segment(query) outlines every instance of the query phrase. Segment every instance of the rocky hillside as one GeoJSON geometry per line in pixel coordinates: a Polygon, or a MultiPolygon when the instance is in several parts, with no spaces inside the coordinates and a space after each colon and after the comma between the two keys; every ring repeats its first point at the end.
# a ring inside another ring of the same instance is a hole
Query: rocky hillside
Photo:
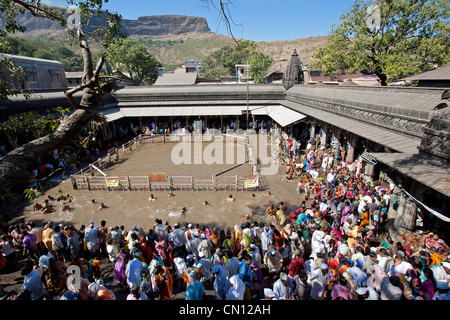
{"type": "Polygon", "coordinates": [[[162,15],[160,16],[148,16],[140,17],[136,20],[122,20],[122,31],[130,36],[151,36],[172,35],[176,35],[190,33],[198,34],[211,33],[205,18],[201,17],[184,16],[176,15],[162,15]]]}
{"type": "MultiPolygon", "coordinates": [[[[122,31],[130,37],[146,46],[149,52],[165,65],[169,71],[182,64],[189,58],[193,58],[199,60],[203,59],[211,53],[225,45],[233,43],[233,38],[211,32],[205,18],[199,17],[172,15],[163,15],[159,16],[144,16],[134,20],[123,19],[122,24],[122,31]]],[[[263,52],[272,56],[275,62],[271,70],[274,70],[279,67],[284,67],[292,52],[296,49],[304,65],[310,65],[311,55],[315,49],[325,44],[327,37],[311,37],[303,39],[296,39],[287,41],[257,42],[258,49],[263,52]]],[[[31,39],[38,39],[42,41],[52,40],[65,43],[66,35],[63,29],[59,24],[43,19],[36,18],[29,14],[24,14],[19,18],[19,22],[26,27],[27,31],[24,36],[31,39]]],[[[99,18],[91,22],[96,25],[102,23],[99,18]]],[[[21,36],[17,32],[14,36],[21,36]]]]}
{"type": "MultiPolygon", "coordinates": [[[[136,20],[123,19],[121,31],[129,36],[150,36],[175,35],[191,33],[196,34],[203,34],[211,32],[205,18],[201,17],[197,17],[176,15],[161,15],[159,16],[144,16],[140,17],[136,20]]],[[[18,17],[18,21],[21,25],[25,26],[28,34],[42,34],[46,32],[51,33],[64,30],[59,23],[51,21],[47,19],[33,17],[35,16],[28,12],[18,17]]],[[[91,21],[91,25],[96,26],[100,26],[104,24],[104,19],[94,16],[91,21]]]]}

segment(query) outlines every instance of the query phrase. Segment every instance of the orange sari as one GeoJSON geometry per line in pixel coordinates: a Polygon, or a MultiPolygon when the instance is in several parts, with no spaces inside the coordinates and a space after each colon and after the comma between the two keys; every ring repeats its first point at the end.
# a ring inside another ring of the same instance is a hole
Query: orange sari
{"type": "Polygon", "coordinates": [[[175,300],[172,296],[173,288],[173,279],[167,267],[166,266],[162,266],[162,267],[164,271],[157,274],[156,273],[155,280],[155,282],[156,280],[159,291],[161,301],[162,300],[175,300]]]}

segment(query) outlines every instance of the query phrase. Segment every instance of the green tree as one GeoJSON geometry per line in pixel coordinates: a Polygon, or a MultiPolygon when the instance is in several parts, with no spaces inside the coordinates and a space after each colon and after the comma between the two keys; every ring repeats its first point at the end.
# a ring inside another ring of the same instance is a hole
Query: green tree
{"type": "MultiPolygon", "coordinates": [[[[105,62],[105,51],[114,39],[123,36],[120,31],[120,15],[102,10],[104,0],[86,0],[80,1],[66,0],[68,5],[76,5],[75,17],[80,17],[80,23],[70,19],[71,15],[63,10],[47,6],[38,1],[14,0],[0,0],[1,21],[4,27],[0,31],[0,37],[4,38],[7,33],[22,32],[27,29],[20,24],[19,15],[28,12],[34,16],[55,21],[66,28],[72,43],[78,45],[83,61],[83,77],[82,84],[65,92],[67,98],[75,110],[70,116],[64,117],[56,128],[51,133],[33,140],[18,147],[7,153],[0,161],[0,192],[7,193],[16,189],[30,177],[30,166],[38,157],[56,149],[71,145],[82,148],[74,139],[81,130],[96,120],[98,113],[103,104],[102,96],[113,91],[115,80],[100,73],[105,62]],[[91,50],[89,46],[89,41],[94,41],[103,49],[99,59],[95,65],[91,50]],[[86,26],[93,16],[102,16],[103,26],[86,26]],[[78,102],[73,95],[78,92],[82,92],[81,98],[78,102]]],[[[6,95],[10,94],[6,88],[6,95]]]]}
{"type": "Polygon", "coordinates": [[[357,73],[376,74],[384,85],[391,81],[448,63],[450,59],[450,28],[449,24],[450,14],[450,7],[449,0],[356,0],[348,12],[342,15],[338,26],[332,26],[327,45],[315,51],[313,55],[314,61],[313,66],[324,70],[326,75],[336,75],[338,71],[344,70],[357,73]]]}
{"type": "Polygon", "coordinates": [[[236,70],[235,64],[247,64],[247,62],[251,65],[250,70],[250,74],[253,78],[255,83],[264,83],[264,75],[273,62],[273,58],[257,50],[255,41],[247,40],[238,40],[235,45],[225,46],[210,54],[204,61],[200,74],[206,78],[219,79],[224,76],[235,76],[236,70]]]}
{"type": "Polygon", "coordinates": [[[140,83],[151,84],[155,82],[158,76],[158,67],[163,66],[160,62],[148,52],[144,45],[138,43],[130,39],[119,39],[110,46],[106,57],[111,66],[122,72],[128,74],[135,82],[140,83]]]}
{"type": "Polygon", "coordinates": [[[265,81],[264,75],[265,75],[267,71],[273,63],[274,62],[273,58],[269,56],[258,51],[254,51],[251,55],[249,59],[250,69],[250,73],[253,77],[253,82],[256,83],[264,83],[265,81]]]}
{"type": "Polygon", "coordinates": [[[64,64],[65,71],[81,71],[83,68],[83,61],[81,55],[68,48],[62,43],[54,41],[46,42],[46,46],[42,46],[42,42],[34,40],[30,40],[17,37],[5,37],[2,41],[6,46],[3,52],[16,55],[32,57],[59,61],[64,64]]]}

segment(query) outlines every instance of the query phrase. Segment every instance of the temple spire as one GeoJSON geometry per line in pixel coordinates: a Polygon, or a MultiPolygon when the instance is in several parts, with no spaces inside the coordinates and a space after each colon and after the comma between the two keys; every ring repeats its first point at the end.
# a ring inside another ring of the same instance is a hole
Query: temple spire
{"type": "Polygon", "coordinates": [[[295,48],[294,51],[290,58],[286,71],[283,78],[283,85],[287,91],[289,89],[296,84],[302,84],[304,81],[303,71],[302,68],[302,64],[300,60],[297,52],[295,48]]]}

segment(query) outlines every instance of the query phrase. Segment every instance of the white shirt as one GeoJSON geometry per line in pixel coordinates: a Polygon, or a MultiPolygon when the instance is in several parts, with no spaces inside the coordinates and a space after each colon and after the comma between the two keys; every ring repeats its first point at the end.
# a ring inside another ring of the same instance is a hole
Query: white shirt
{"type": "Polygon", "coordinates": [[[319,177],[319,173],[318,172],[314,170],[310,170],[308,173],[310,174],[313,179],[314,177],[314,179],[319,177]]]}
{"type": "Polygon", "coordinates": [[[390,195],[386,194],[383,196],[384,201],[385,199],[386,205],[389,205],[390,199],[390,195]]]}
{"type": "Polygon", "coordinates": [[[171,240],[173,241],[175,246],[180,247],[186,244],[186,238],[185,233],[183,230],[179,229],[175,229],[174,231],[169,234],[169,240],[171,240]]]}
{"type": "Polygon", "coordinates": [[[180,257],[176,257],[175,259],[174,257],[174,262],[175,268],[177,275],[179,278],[183,278],[183,274],[187,267],[186,263],[184,259],[180,257]]]}
{"type": "Polygon", "coordinates": [[[372,288],[371,287],[367,287],[369,294],[369,296],[364,300],[379,300],[379,296],[377,292],[372,288]]]}
{"type": "Polygon", "coordinates": [[[6,256],[14,252],[15,250],[13,246],[10,244],[13,242],[8,240],[1,243],[1,247],[3,256],[6,256]]]}
{"type": "Polygon", "coordinates": [[[99,242],[98,235],[98,228],[94,226],[93,228],[89,227],[86,229],[85,234],[84,240],[85,240],[89,243],[94,243],[94,244],[99,242]]]}
{"type": "Polygon", "coordinates": [[[263,230],[261,234],[261,248],[265,251],[267,251],[270,244],[272,244],[272,237],[269,231],[263,230]]]}
{"type": "Polygon", "coordinates": [[[275,294],[275,298],[278,300],[289,300],[293,292],[291,282],[292,284],[292,279],[288,276],[289,281],[288,286],[286,286],[282,283],[281,279],[279,279],[274,283],[273,287],[273,291],[275,294]]]}
{"type": "Polygon", "coordinates": [[[385,272],[390,271],[385,269],[391,269],[389,268],[390,262],[388,265],[388,261],[390,261],[393,259],[390,257],[385,257],[377,256],[378,264],[385,272]]]}
{"type": "Polygon", "coordinates": [[[52,241],[52,248],[55,250],[63,249],[63,245],[61,241],[60,234],[61,233],[53,232],[51,237],[52,241]]]}
{"type": "Polygon", "coordinates": [[[106,247],[109,259],[112,262],[114,262],[118,253],[118,250],[116,246],[108,244],[107,247],[106,247]]]}
{"type": "MultiPolygon", "coordinates": [[[[395,275],[396,276],[400,276],[398,275],[402,274],[406,275],[407,271],[413,268],[411,264],[405,261],[402,261],[401,263],[393,267],[389,272],[389,276],[395,275]]],[[[406,280],[408,280],[408,276],[407,275],[406,280]]]]}
{"type": "Polygon", "coordinates": [[[335,174],[330,172],[331,173],[328,173],[327,177],[327,181],[331,183],[332,182],[333,182],[335,178],[335,174]]]}
{"type": "Polygon", "coordinates": [[[141,278],[141,274],[142,262],[136,258],[133,259],[133,260],[129,262],[126,269],[127,283],[131,288],[135,287],[140,285],[142,279],[141,278]]]}

